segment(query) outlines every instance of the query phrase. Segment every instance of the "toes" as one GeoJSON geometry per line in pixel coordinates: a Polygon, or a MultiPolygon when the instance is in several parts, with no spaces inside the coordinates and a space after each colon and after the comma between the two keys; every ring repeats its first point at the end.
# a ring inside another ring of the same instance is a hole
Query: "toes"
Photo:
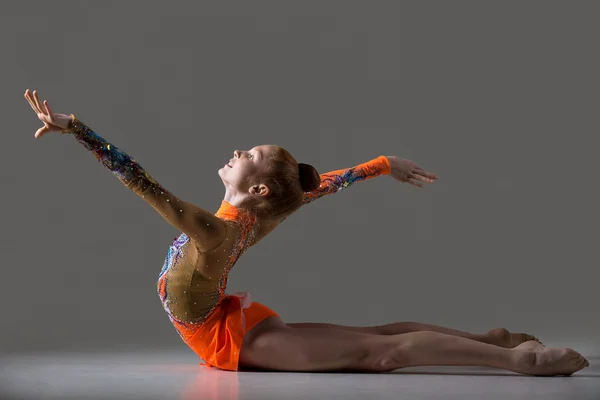
{"type": "Polygon", "coordinates": [[[582,364],[581,368],[584,368],[589,366],[589,361],[582,355],[578,353],[579,355],[580,363],[582,364]]]}
{"type": "Polygon", "coordinates": [[[534,341],[544,346],[538,337],[523,332],[519,333],[512,333],[504,328],[496,328],[488,332],[489,335],[494,336],[500,340],[504,341],[507,345],[511,347],[515,347],[523,343],[530,341],[534,341]]]}
{"type": "Polygon", "coordinates": [[[533,341],[543,344],[540,340],[540,339],[535,336],[529,334],[523,333],[521,333],[520,336],[521,341],[524,342],[529,341],[533,341]]]}
{"type": "Polygon", "coordinates": [[[525,343],[525,342],[533,340],[533,336],[529,335],[525,333],[518,333],[520,334],[516,334],[516,338],[518,341],[518,343],[513,343],[516,345],[520,344],[521,343],[525,343]]]}
{"type": "Polygon", "coordinates": [[[538,343],[543,346],[545,345],[540,341],[540,339],[535,336],[526,334],[523,336],[525,336],[524,341],[534,341],[538,343]]]}
{"type": "Polygon", "coordinates": [[[543,344],[540,340],[540,339],[535,336],[531,336],[531,340],[533,340],[541,344],[543,344]]]}
{"type": "Polygon", "coordinates": [[[575,355],[574,359],[577,365],[578,370],[582,369],[589,366],[589,361],[579,353],[574,351],[575,355]]]}

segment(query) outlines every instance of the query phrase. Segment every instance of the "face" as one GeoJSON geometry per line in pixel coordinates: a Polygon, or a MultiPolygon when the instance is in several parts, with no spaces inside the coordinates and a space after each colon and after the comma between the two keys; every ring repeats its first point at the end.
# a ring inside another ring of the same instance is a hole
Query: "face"
{"type": "Polygon", "coordinates": [[[235,150],[232,157],[218,172],[227,190],[240,193],[250,191],[250,186],[246,181],[247,178],[264,170],[268,166],[270,154],[277,148],[273,145],[261,145],[248,150],[235,150]]]}

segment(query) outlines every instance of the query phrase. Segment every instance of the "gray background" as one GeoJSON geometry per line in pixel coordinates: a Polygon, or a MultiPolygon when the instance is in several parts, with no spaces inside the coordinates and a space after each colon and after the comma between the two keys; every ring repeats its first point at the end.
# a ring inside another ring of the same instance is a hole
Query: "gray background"
{"type": "Polygon", "coordinates": [[[210,4],[206,2],[14,1],[0,5],[0,42],[2,49],[3,152],[0,161],[2,200],[0,322],[0,351],[140,349],[185,349],[156,295],[156,281],[171,241],[179,234],[71,137],[51,133],[36,142],[32,135],[41,125],[22,93],[35,88],[57,113],[74,113],[107,140],[135,157],[155,178],[181,198],[216,212],[225,192],[217,172],[235,150],[276,143],[290,150],[300,162],[311,163],[321,172],[353,166],[383,154],[409,158],[441,178],[423,190],[382,176],[313,202],[285,221],[275,232],[243,256],[230,275],[229,291],[251,291],[255,300],[271,306],[288,322],[309,321],[364,325],[413,320],[481,333],[500,326],[537,335],[546,345],[572,347],[587,355],[600,355],[599,333],[597,140],[598,130],[598,2],[255,2],[210,4]]]}

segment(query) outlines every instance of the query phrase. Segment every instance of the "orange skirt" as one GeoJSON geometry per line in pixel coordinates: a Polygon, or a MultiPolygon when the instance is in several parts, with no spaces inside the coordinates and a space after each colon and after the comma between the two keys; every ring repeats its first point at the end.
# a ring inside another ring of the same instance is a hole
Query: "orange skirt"
{"type": "Polygon", "coordinates": [[[242,295],[228,295],[222,298],[208,318],[186,343],[195,353],[209,365],[226,370],[238,370],[239,357],[242,346],[244,335],[252,329],[256,324],[269,317],[279,315],[263,304],[250,301],[250,295],[246,293],[242,295]]]}

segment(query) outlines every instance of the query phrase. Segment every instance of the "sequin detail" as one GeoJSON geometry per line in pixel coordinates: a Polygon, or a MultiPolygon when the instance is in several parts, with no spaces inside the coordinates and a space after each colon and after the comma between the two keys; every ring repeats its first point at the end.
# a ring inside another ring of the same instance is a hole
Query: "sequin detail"
{"type": "Polygon", "coordinates": [[[96,133],[73,115],[72,114],[68,128],[62,131],[63,134],[68,133],[73,133],[77,141],[93,153],[100,163],[108,169],[126,185],[132,185],[139,181],[143,191],[146,190],[149,185],[154,192],[168,192],[160,184],[141,167],[137,161],[114,145],[110,143],[96,133]]]}
{"type": "Polygon", "coordinates": [[[389,160],[386,156],[380,156],[372,160],[354,167],[332,171],[327,173],[321,174],[321,182],[320,187],[313,191],[304,193],[302,203],[307,204],[325,195],[335,193],[348,187],[355,183],[381,175],[389,174],[391,168],[389,160]]]}

